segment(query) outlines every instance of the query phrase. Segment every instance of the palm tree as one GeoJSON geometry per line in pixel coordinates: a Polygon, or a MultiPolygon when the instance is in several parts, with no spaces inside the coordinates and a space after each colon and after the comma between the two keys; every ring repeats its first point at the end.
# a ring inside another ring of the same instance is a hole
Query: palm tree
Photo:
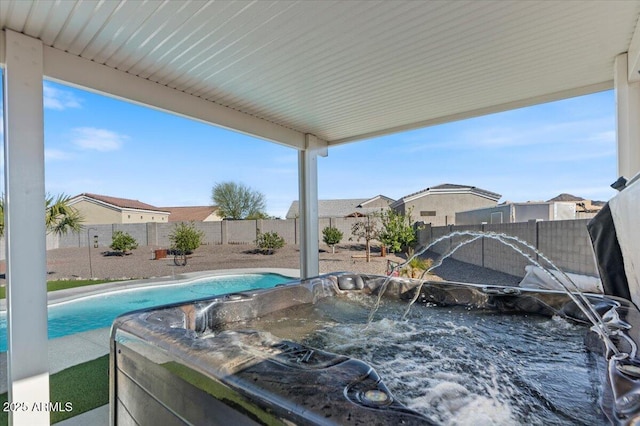
{"type": "MultiPolygon", "coordinates": [[[[58,235],[63,235],[70,231],[79,232],[82,228],[82,223],[84,219],[80,213],[74,208],[67,204],[71,197],[61,194],[55,197],[48,195],[45,200],[45,222],[47,233],[52,233],[58,235]]],[[[4,197],[0,197],[0,237],[4,235],[4,197]]]]}

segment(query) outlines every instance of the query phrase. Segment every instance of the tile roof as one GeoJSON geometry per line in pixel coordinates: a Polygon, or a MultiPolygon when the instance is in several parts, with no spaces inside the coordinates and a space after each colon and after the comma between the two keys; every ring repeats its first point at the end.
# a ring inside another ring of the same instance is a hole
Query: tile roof
{"type": "Polygon", "coordinates": [[[73,199],[84,197],[93,199],[108,204],[121,208],[132,209],[145,210],[149,210],[163,212],[167,212],[167,211],[152,205],[141,202],[138,200],[128,199],[88,193],[82,193],[77,196],[72,198],[73,199]]]}
{"type": "Polygon", "coordinates": [[[162,207],[163,210],[170,211],[169,222],[203,221],[218,209],[218,207],[212,206],[180,206],[178,207],[162,207]]]}

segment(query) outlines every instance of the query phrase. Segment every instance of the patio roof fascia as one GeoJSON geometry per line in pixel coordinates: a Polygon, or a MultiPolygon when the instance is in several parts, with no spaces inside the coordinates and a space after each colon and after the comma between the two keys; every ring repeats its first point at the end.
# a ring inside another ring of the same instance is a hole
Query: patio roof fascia
{"type": "Polygon", "coordinates": [[[432,119],[410,123],[405,125],[362,134],[351,137],[329,141],[329,146],[334,146],[352,142],[360,141],[407,131],[454,122],[487,115],[536,105],[595,93],[613,89],[614,85],[613,78],[611,80],[586,86],[579,87],[562,91],[529,98],[516,101],[458,113],[439,117],[432,119]]]}
{"type": "MultiPolygon", "coordinates": [[[[43,46],[44,66],[43,74],[47,79],[129,102],[134,103],[245,134],[299,150],[304,150],[306,141],[304,133],[280,125],[186,93],[156,83],[151,81],[80,57],[48,46],[43,46]]],[[[0,31],[0,66],[5,67],[5,47],[6,30],[0,31]]],[[[327,143],[318,138],[321,143],[327,143]]]]}

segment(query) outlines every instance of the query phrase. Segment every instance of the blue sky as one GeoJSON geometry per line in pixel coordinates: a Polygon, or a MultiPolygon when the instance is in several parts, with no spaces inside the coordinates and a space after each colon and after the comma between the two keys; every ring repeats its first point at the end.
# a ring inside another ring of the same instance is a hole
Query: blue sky
{"type": "MultiPolygon", "coordinates": [[[[321,199],[366,198],[381,194],[396,199],[413,192],[442,183],[471,185],[502,194],[502,201],[546,200],[564,192],[591,199],[608,200],[615,193],[609,186],[616,178],[615,107],[613,91],[585,96],[411,131],[330,148],[328,157],[319,159],[319,195],[321,199]]],[[[297,152],[290,148],[140,106],[50,82],[45,82],[45,123],[46,185],[48,193],[74,195],[85,192],[135,199],[160,207],[211,204],[211,190],[215,183],[226,181],[241,182],[266,195],[268,213],[283,218],[292,201],[297,199],[297,152]]]]}

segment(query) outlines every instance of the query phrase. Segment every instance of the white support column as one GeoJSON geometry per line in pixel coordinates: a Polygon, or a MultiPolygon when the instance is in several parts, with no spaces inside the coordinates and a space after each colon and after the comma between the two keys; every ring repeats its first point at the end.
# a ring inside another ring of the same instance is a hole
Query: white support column
{"type": "Polygon", "coordinates": [[[319,233],[318,210],[318,187],[317,156],[327,156],[327,146],[319,143],[318,139],[312,135],[306,135],[305,140],[306,149],[299,151],[299,207],[300,229],[300,268],[301,278],[308,278],[319,275],[319,233]]]}
{"type": "Polygon", "coordinates": [[[633,82],[629,80],[628,65],[628,59],[627,54],[622,54],[616,57],[614,69],[614,81],[616,104],[617,136],[618,176],[623,176],[628,179],[632,178],[636,174],[640,172],[640,82],[633,82]]]}
{"type": "Polygon", "coordinates": [[[49,412],[38,408],[37,404],[47,404],[49,400],[49,376],[47,326],[46,261],[46,232],[44,222],[45,212],[43,102],[43,45],[39,40],[6,30],[6,64],[4,80],[5,217],[7,295],[8,387],[9,402],[15,404],[9,414],[10,424],[23,425],[49,425],[49,412]]]}

